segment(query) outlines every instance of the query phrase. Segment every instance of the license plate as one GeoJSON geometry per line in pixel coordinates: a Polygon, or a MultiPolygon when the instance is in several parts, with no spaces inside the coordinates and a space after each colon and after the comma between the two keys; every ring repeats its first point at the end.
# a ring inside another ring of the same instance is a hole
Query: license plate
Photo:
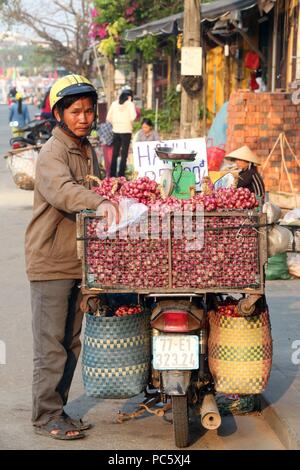
{"type": "Polygon", "coordinates": [[[153,368],[159,370],[182,370],[199,369],[199,338],[195,335],[174,335],[170,334],[168,335],[159,335],[153,337],[153,368]]]}

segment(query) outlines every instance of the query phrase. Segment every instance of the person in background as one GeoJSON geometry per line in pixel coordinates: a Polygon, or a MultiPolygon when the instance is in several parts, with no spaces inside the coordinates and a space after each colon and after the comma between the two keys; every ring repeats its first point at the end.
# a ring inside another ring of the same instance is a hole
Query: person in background
{"type": "Polygon", "coordinates": [[[136,109],[133,100],[133,95],[131,90],[124,90],[121,94],[118,100],[114,101],[111,105],[108,112],[106,120],[112,124],[113,132],[113,152],[110,172],[110,176],[114,177],[117,176],[117,160],[121,149],[121,159],[118,176],[125,176],[126,165],[127,161],[129,147],[132,135],[133,123],[136,118],[136,109]]]}
{"type": "Polygon", "coordinates": [[[267,89],[265,82],[263,78],[262,71],[263,70],[259,69],[256,72],[256,81],[259,87],[259,88],[256,89],[255,92],[265,92],[267,89]]]}
{"type": "Polygon", "coordinates": [[[44,119],[51,119],[52,115],[50,103],[50,91],[51,87],[49,87],[46,92],[44,97],[41,103],[41,117],[44,119]]]}
{"type": "Polygon", "coordinates": [[[112,126],[110,122],[104,122],[106,123],[101,123],[99,126],[99,132],[98,130],[100,142],[103,155],[106,175],[106,177],[110,177],[110,172],[113,150],[113,133],[112,126]]]}
{"type": "Polygon", "coordinates": [[[33,382],[32,391],[33,399],[32,422],[36,433],[55,439],[70,440],[85,437],[83,430],[91,427],[87,423],[71,418],[64,411],[81,347],[80,336],[83,317],[80,285],[82,274],[82,266],[77,254],[76,239],[76,213],[86,209],[96,210],[98,214],[107,217],[109,226],[114,220],[118,223],[118,206],[91,191],[86,179],[87,175],[93,174],[99,177],[99,169],[96,157],[87,137],[90,133],[96,116],[97,92],[89,80],[80,75],[68,75],[55,82],[50,91],[50,105],[57,124],[50,139],[46,142],[40,151],[36,169],[34,195],[33,216],[25,235],[25,252],[27,276],[30,282],[34,355],[33,353],[33,382]]]}
{"type": "Polygon", "coordinates": [[[8,96],[8,103],[9,107],[15,100],[15,97],[17,93],[17,89],[16,86],[12,86],[9,91],[8,96]]]}
{"type": "Polygon", "coordinates": [[[23,135],[23,132],[19,130],[26,125],[30,121],[30,117],[27,104],[23,103],[23,98],[21,93],[17,92],[15,96],[16,101],[11,105],[9,113],[9,122],[12,127],[12,132],[13,136],[23,135]]]}
{"type": "Polygon", "coordinates": [[[134,142],[156,141],[159,140],[159,134],[153,128],[153,122],[150,120],[152,119],[144,118],[142,121],[141,125],[141,129],[136,133],[133,139],[133,143],[134,142]]]}
{"type": "Polygon", "coordinates": [[[265,190],[264,183],[261,176],[257,170],[257,165],[260,165],[259,159],[251,150],[248,146],[243,146],[227,154],[225,158],[235,163],[239,171],[237,183],[237,188],[244,187],[242,188],[247,188],[257,196],[263,199],[265,195],[265,190]]]}

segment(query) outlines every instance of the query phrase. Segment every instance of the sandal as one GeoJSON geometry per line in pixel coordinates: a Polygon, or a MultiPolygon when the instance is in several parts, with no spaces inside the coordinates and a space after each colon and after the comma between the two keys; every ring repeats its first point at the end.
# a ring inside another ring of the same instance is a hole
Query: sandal
{"type": "Polygon", "coordinates": [[[46,436],[54,439],[65,440],[73,440],[83,438],[85,437],[85,434],[80,430],[74,424],[66,422],[65,418],[59,417],[55,417],[48,422],[44,425],[35,427],[35,433],[37,434],[46,436]],[[78,434],[72,435],[67,435],[71,432],[75,432],[78,434]],[[59,431],[54,434],[53,431],[59,431]]]}
{"type": "Polygon", "coordinates": [[[74,426],[80,431],[82,431],[90,429],[92,426],[91,424],[87,422],[80,419],[71,418],[65,411],[63,411],[62,416],[66,423],[70,424],[74,426]]]}

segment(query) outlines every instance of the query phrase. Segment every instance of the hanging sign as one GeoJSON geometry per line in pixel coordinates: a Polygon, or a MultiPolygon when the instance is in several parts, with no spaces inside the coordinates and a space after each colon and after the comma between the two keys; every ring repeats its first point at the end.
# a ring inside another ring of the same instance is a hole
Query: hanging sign
{"type": "Polygon", "coordinates": [[[186,76],[202,76],[202,47],[182,47],[181,52],[181,75],[186,76]]]}

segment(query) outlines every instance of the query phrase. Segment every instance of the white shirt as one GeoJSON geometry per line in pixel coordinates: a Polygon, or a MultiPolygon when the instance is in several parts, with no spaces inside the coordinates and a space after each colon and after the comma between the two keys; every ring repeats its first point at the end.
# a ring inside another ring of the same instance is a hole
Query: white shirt
{"type": "Polygon", "coordinates": [[[114,134],[115,133],[132,133],[133,123],[136,117],[136,110],[135,106],[133,102],[129,100],[122,104],[119,104],[119,100],[115,100],[111,105],[108,112],[106,120],[112,124],[114,134]]]}

